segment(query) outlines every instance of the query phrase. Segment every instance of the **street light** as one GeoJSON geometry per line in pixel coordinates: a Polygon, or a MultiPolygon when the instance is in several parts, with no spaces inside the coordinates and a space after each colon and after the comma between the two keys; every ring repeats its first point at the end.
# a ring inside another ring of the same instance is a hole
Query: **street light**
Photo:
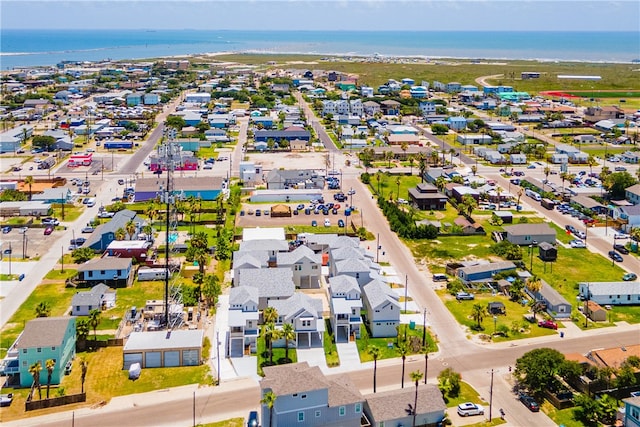
{"type": "Polygon", "coordinates": [[[493,333],[494,335],[496,334],[497,324],[497,319],[498,319],[496,315],[494,315],[493,318],[494,325],[494,329],[493,333]]]}

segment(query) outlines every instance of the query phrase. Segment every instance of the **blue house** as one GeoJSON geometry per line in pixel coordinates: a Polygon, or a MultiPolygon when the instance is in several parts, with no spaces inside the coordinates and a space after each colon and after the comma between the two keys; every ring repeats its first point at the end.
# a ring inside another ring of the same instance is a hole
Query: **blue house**
{"type": "Polygon", "coordinates": [[[428,91],[426,87],[422,86],[412,86],[410,89],[410,94],[412,98],[418,98],[416,99],[426,98],[428,95],[428,91]]]}
{"type": "Polygon", "coordinates": [[[144,105],[156,105],[160,103],[160,96],[156,93],[145,93],[143,97],[143,101],[144,105]]]}
{"type": "Polygon", "coordinates": [[[447,120],[447,124],[449,128],[455,131],[459,131],[466,128],[467,124],[467,119],[463,117],[462,117],[454,116],[456,117],[451,117],[447,120]]]}
{"type": "Polygon", "coordinates": [[[261,125],[265,129],[271,129],[273,126],[273,118],[272,118],[268,116],[264,116],[266,117],[251,117],[251,122],[252,122],[257,126],[261,125]]]}
{"type": "Polygon", "coordinates": [[[403,78],[401,81],[403,85],[413,85],[415,84],[415,80],[410,78],[403,78]]]}
{"type": "Polygon", "coordinates": [[[483,281],[490,279],[496,274],[504,271],[515,270],[516,267],[514,263],[510,261],[503,261],[499,262],[492,262],[484,264],[480,264],[459,268],[456,273],[459,279],[464,283],[483,281]]]}
{"type": "Polygon", "coordinates": [[[135,223],[136,213],[133,211],[125,209],[116,213],[111,219],[111,220],[97,227],[84,244],[84,247],[88,247],[96,251],[104,252],[111,242],[115,240],[115,232],[120,228],[126,229],[126,225],[128,221],[133,220],[135,223]]]}
{"type": "Polygon", "coordinates": [[[41,384],[46,384],[47,379],[46,361],[50,359],[55,360],[55,366],[52,373],[51,384],[60,384],[66,364],[71,361],[75,355],[76,335],[76,317],[43,317],[29,321],[25,326],[24,330],[10,349],[7,355],[17,353],[17,358],[19,362],[19,382],[21,387],[30,387],[33,382],[33,378],[29,371],[29,367],[39,361],[43,369],[40,377],[41,384]]]}
{"type": "Polygon", "coordinates": [[[126,96],[126,102],[128,106],[136,106],[142,104],[143,100],[143,94],[141,93],[131,93],[126,96]]]}
{"type": "MultiPolygon", "coordinates": [[[[215,200],[221,192],[223,179],[220,177],[208,177],[204,178],[190,177],[175,177],[174,182],[175,194],[180,198],[187,198],[191,196],[207,201],[215,200]]],[[[136,181],[135,190],[135,201],[145,201],[154,199],[161,194],[161,186],[167,182],[163,178],[140,178],[136,181]]]]}
{"type": "Polygon", "coordinates": [[[78,266],[78,276],[79,280],[86,282],[92,285],[103,283],[107,284],[112,287],[126,287],[127,283],[132,267],[132,258],[124,258],[107,256],[105,257],[92,259],[78,266]]]}

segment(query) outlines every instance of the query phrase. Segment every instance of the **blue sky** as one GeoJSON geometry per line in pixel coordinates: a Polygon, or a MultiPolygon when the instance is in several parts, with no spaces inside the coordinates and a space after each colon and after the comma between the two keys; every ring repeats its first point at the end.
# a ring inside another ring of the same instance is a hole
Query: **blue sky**
{"type": "Polygon", "coordinates": [[[0,25],[6,29],[162,29],[263,30],[494,30],[551,31],[640,31],[640,7],[638,0],[598,1],[558,0],[553,1],[539,0],[470,0],[466,1],[446,0],[437,1],[423,0],[294,0],[273,1],[269,0],[187,0],[169,1],[147,0],[116,0],[102,1],[68,0],[21,1],[0,0],[0,25]]]}

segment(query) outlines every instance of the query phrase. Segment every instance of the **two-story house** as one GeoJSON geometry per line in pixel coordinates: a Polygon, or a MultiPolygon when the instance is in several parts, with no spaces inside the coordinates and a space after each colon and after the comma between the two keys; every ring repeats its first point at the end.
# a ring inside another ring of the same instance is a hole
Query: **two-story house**
{"type": "Polygon", "coordinates": [[[259,332],[259,314],[258,310],[259,294],[258,288],[247,286],[231,288],[229,294],[229,311],[228,316],[229,326],[228,345],[229,357],[239,357],[256,353],[256,345],[259,332]]]}
{"type": "Polygon", "coordinates": [[[320,287],[320,281],[322,262],[322,254],[316,254],[306,246],[302,245],[290,252],[279,252],[277,255],[277,266],[281,268],[291,268],[293,272],[293,280],[296,288],[309,289],[316,289],[320,287]]]}
{"type": "Polygon", "coordinates": [[[445,194],[440,193],[435,185],[428,183],[420,183],[414,188],[410,188],[408,191],[408,195],[411,205],[421,210],[442,210],[446,209],[446,204],[448,199],[445,194]]]}
{"type": "MultiPolygon", "coordinates": [[[[60,384],[66,365],[73,360],[75,355],[76,333],[76,317],[42,317],[27,322],[23,331],[8,352],[16,352],[19,363],[19,382],[21,387],[30,387],[33,382],[33,378],[29,371],[29,367],[39,361],[44,370],[48,359],[55,360],[55,366],[52,375],[51,384],[60,384]]],[[[41,382],[46,383],[42,379],[47,376],[46,372],[41,375],[41,382]]]]}
{"type": "Polygon", "coordinates": [[[398,295],[395,294],[388,284],[376,279],[371,281],[362,288],[364,296],[364,302],[367,313],[366,318],[372,337],[393,337],[397,335],[396,327],[400,324],[400,313],[401,309],[398,295]]]}
{"type": "Polygon", "coordinates": [[[269,392],[274,393],[277,397],[272,408],[266,404],[262,403],[262,426],[267,427],[281,426],[330,427],[359,427],[363,412],[364,399],[358,390],[347,375],[325,376],[317,366],[311,367],[305,362],[263,368],[264,377],[260,383],[262,397],[269,392]]]}
{"type": "Polygon", "coordinates": [[[268,306],[270,301],[284,299],[288,298],[294,294],[295,290],[295,285],[293,281],[293,271],[289,268],[265,268],[261,269],[249,269],[241,270],[240,276],[236,282],[236,286],[250,286],[258,289],[259,293],[258,309],[262,310],[268,306]]]}
{"type": "MultiPolygon", "coordinates": [[[[278,314],[278,319],[275,326],[281,326],[286,323],[292,324],[296,335],[295,342],[289,342],[289,345],[293,345],[297,347],[307,346],[308,347],[322,347],[325,328],[324,320],[322,316],[322,300],[314,298],[300,292],[296,292],[291,297],[281,300],[269,300],[269,306],[275,308],[278,314]]],[[[285,346],[285,340],[281,339],[273,342],[273,346],[285,346]]]]}
{"type": "Polygon", "coordinates": [[[92,284],[104,283],[112,287],[126,287],[132,267],[132,259],[107,256],[102,258],[94,258],[78,266],[78,280],[92,284]]]}
{"type": "Polygon", "coordinates": [[[351,338],[360,338],[360,327],[362,323],[361,312],[363,305],[361,297],[361,290],[356,279],[350,276],[342,275],[330,278],[329,283],[329,289],[331,297],[330,305],[331,311],[331,323],[332,329],[335,333],[336,342],[342,342],[347,341],[351,338]]]}

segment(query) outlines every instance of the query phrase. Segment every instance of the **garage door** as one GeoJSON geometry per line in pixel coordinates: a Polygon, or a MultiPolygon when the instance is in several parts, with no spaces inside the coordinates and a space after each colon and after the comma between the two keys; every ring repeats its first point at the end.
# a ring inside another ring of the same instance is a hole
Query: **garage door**
{"type": "Polygon", "coordinates": [[[123,368],[124,370],[128,370],[130,366],[134,363],[139,363],[141,367],[142,365],[142,359],[143,361],[142,353],[126,353],[128,354],[124,354],[124,364],[123,368]]]}
{"type": "Polygon", "coordinates": [[[164,354],[164,366],[167,367],[175,367],[179,366],[180,361],[179,358],[179,351],[165,351],[164,354]]]}
{"type": "Polygon", "coordinates": [[[145,367],[148,368],[152,368],[161,367],[161,353],[159,352],[147,352],[145,355],[145,367]]]}
{"type": "Polygon", "coordinates": [[[183,366],[195,366],[199,365],[199,363],[198,350],[193,349],[195,350],[183,350],[183,366]]]}

